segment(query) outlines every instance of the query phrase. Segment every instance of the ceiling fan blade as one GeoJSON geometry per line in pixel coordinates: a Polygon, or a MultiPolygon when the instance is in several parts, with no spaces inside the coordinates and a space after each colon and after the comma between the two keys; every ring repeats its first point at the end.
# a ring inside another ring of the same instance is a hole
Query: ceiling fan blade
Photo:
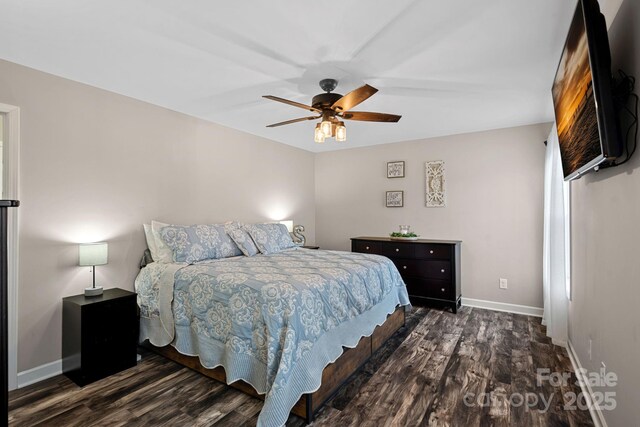
{"type": "Polygon", "coordinates": [[[350,111],[344,113],[341,115],[344,119],[351,120],[362,121],[385,122],[398,122],[402,116],[390,114],[373,112],[362,112],[350,111]]]}
{"type": "Polygon", "coordinates": [[[268,95],[263,96],[263,99],[264,98],[280,102],[297,107],[302,108],[306,110],[321,113],[323,112],[320,109],[300,103],[282,98],[281,98],[274,96],[268,95]]]}
{"type": "Polygon", "coordinates": [[[317,119],[323,116],[311,116],[309,117],[299,118],[273,124],[265,126],[270,128],[272,127],[276,127],[280,126],[294,123],[299,122],[317,119]]]}
{"type": "Polygon", "coordinates": [[[370,97],[378,91],[377,89],[367,84],[348,93],[334,103],[331,107],[332,109],[340,111],[347,111],[364,101],[370,97]]]}

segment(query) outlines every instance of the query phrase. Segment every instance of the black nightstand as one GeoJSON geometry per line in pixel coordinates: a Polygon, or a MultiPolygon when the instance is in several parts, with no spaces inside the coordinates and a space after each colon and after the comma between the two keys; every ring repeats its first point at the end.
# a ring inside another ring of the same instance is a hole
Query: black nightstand
{"type": "Polygon", "coordinates": [[[136,365],[137,359],[138,326],[136,293],[116,288],[105,290],[101,296],[87,297],[80,295],[63,298],[63,319],[62,342],[63,372],[78,385],[83,386],[136,365]]]}
{"type": "Polygon", "coordinates": [[[302,246],[302,248],[311,249],[317,250],[321,247],[317,246],[302,246]]]}

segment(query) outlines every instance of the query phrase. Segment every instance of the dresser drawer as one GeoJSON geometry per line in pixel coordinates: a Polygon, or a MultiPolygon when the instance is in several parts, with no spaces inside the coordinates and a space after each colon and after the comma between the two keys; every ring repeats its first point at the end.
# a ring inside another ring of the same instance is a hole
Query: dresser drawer
{"type": "Polygon", "coordinates": [[[414,254],[415,258],[426,259],[452,259],[452,246],[450,245],[426,244],[421,245],[416,245],[414,254]]]}
{"type": "Polygon", "coordinates": [[[427,280],[416,278],[405,279],[409,296],[414,296],[441,299],[445,300],[454,298],[454,287],[450,281],[427,280]]]}
{"type": "Polygon", "coordinates": [[[382,245],[382,254],[390,258],[414,258],[415,250],[414,245],[407,243],[391,243],[384,242],[382,245]]]}
{"type": "Polygon", "coordinates": [[[433,261],[409,259],[394,259],[393,261],[403,277],[420,277],[441,280],[451,281],[452,276],[451,267],[451,263],[447,261],[433,261]]]}
{"type": "Polygon", "coordinates": [[[381,248],[381,243],[373,241],[353,241],[352,250],[355,252],[363,253],[380,254],[382,253],[381,248]]]}

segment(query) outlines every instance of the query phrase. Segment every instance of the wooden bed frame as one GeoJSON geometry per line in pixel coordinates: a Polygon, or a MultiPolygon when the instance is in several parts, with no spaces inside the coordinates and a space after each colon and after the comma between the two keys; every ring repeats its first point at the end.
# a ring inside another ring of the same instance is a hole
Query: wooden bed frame
{"type": "MultiPolygon", "coordinates": [[[[405,325],[405,307],[398,306],[394,312],[390,314],[382,325],[376,327],[371,336],[361,338],[356,347],[345,349],[342,355],[333,363],[329,365],[323,370],[320,388],[316,392],[304,394],[291,410],[294,414],[304,418],[308,423],[312,422],[318,410],[354,373],[358,371],[369,358],[401,327],[405,325]]],[[[180,354],[173,346],[155,347],[146,341],[145,346],[155,352],[182,365],[197,371],[206,376],[227,384],[225,370],[221,367],[210,369],[201,366],[198,357],[180,354]]],[[[241,380],[239,380],[229,385],[252,396],[264,399],[263,395],[259,394],[252,386],[241,380]]]]}

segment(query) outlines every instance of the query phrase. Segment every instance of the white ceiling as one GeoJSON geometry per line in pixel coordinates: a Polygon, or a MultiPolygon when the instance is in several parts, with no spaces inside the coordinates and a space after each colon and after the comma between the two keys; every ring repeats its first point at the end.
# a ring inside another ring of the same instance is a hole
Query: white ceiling
{"type": "Polygon", "coordinates": [[[361,0],[326,1],[275,0],[265,1],[73,0],[0,0],[0,58],[75,80],[310,151],[323,151],[552,121],[550,89],[576,0],[403,0],[383,1],[361,0]],[[348,142],[339,144],[330,139],[323,145],[313,143],[314,122],[304,122],[276,128],[265,128],[267,124],[310,115],[308,111],[260,98],[269,94],[309,104],[312,96],[321,92],[317,81],[328,77],[340,80],[336,92],[344,94],[367,82],[380,91],[353,110],[386,112],[403,115],[399,124],[347,122],[348,142]]]}

